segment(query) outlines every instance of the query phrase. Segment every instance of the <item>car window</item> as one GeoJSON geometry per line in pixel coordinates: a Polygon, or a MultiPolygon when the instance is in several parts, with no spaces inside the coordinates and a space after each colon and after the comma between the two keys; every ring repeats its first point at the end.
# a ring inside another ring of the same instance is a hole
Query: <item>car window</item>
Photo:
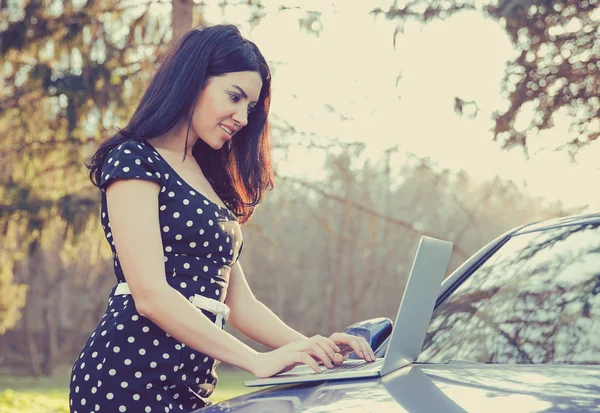
{"type": "Polygon", "coordinates": [[[496,363],[581,363],[600,364],[600,224],[568,226],[513,236],[481,266],[434,311],[419,361],[439,363],[455,360],[496,363]]]}

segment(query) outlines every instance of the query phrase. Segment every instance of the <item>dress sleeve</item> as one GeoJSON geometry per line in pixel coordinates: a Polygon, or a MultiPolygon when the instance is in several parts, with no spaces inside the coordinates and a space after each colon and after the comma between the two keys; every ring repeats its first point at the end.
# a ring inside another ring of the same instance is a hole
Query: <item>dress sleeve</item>
{"type": "Polygon", "coordinates": [[[99,188],[106,192],[107,187],[113,182],[118,179],[140,179],[154,181],[161,185],[161,175],[155,162],[157,160],[150,149],[144,142],[134,140],[130,140],[115,147],[106,155],[102,169],[102,175],[99,188]]]}

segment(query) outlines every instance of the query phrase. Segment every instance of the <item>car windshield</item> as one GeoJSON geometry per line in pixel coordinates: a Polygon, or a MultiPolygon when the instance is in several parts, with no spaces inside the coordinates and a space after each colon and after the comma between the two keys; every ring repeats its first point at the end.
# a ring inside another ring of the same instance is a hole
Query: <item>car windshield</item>
{"type": "Polygon", "coordinates": [[[492,255],[435,310],[428,330],[419,362],[443,363],[452,360],[492,363],[545,363],[600,364],[600,224],[585,224],[560,227],[513,236],[492,255]]]}

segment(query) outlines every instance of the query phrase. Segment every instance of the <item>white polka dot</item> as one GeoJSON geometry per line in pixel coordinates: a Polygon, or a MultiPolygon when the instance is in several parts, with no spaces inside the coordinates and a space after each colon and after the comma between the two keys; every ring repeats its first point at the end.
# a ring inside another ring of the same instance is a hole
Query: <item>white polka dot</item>
{"type": "Polygon", "coordinates": [[[176,240],[180,240],[182,239],[182,235],[181,234],[177,234],[175,238],[176,240]]]}
{"type": "Polygon", "coordinates": [[[142,373],[138,371],[135,373],[135,377],[139,379],[140,378],[142,377],[142,373]]]}
{"type": "Polygon", "coordinates": [[[123,330],[124,329],[124,325],[120,324],[117,326],[118,331],[119,330],[123,330]]]}
{"type": "Polygon", "coordinates": [[[168,194],[169,197],[174,197],[175,193],[172,191],[171,190],[168,194]]]}
{"type": "Polygon", "coordinates": [[[125,365],[131,365],[132,361],[129,359],[125,359],[124,362],[125,365]]]}
{"type": "Polygon", "coordinates": [[[209,220],[208,223],[211,227],[214,223],[213,220],[209,220]]]}
{"type": "Polygon", "coordinates": [[[202,214],[203,212],[204,211],[200,208],[197,208],[196,212],[199,214],[202,214]]]}
{"type": "Polygon", "coordinates": [[[175,346],[176,350],[181,350],[182,346],[180,344],[176,344],[175,346]]]}
{"type": "Polygon", "coordinates": [[[141,160],[137,159],[136,158],[135,162],[137,165],[141,165],[141,160]]]}
{"type": "Polygon", "coordinates": [[[150,363],[151,368],[155,368],[157,367],[157,363],[153,361],[153,362],[150,363]]]}
{"type": "Polygon", "coordinates": [[[84,398],[82,398],[81,403],[81,405],[85,405],[86,403],[86,399],[84,398]]]}
{"type": "Polygon", "coordinates": [[[204,247],[208,247],[209,243],[208,241],[205,241],[203,244],[204,247]]]}
{"type": "Polygon", "coordinates": [[[208,266],[204,266],[203,268],[204,272],[208,272],[209,269],[208,266]]]}
{"type": "Polygon", "coordinates": [[[205,286],[201,286],[200,291],[203,292],[205,291],[205,286]]]}
{"type": "Polygon", "coordinates": [[[97,392],[97,388],[96,387],[92,387],[91,392],[93,394],[95,394],[97,392]]]}
{"type": "Polygon", "coordinates": [[[186,269],[189,269],[190,268],[190,264],[188,263],[184,263],[183,267],[186,269]]]}
{"type": "Polygon", "coordinates": [[[125,149],[124,152],[126,154],[131,154],[131,151],[127,149],[125,149]]]}
{"type": "Polygon", "coordinates": [[[169,359],[169,357],[170,357],[168,353],[165,353],[161,356],[165,359],[169,359]]]}
{"type": "Polygon", "coordinates": [[[126,407],[123,405],[122,404],[119,408],[119,410],[121,413],[126,412],[126,407]]]}
{"type": "Polygon", "coordinates": [[[82,370],[85,366],[85,362],[82,362],[80,366],[80,367],[82,370]]]}
{"type": "Polygon", "coordinates": [[[163,232],[169,232],[169,228],[170,230],[169,226],[164,226],[163,228],[163,232]]]}
{"type": "Polygon", "coordinates": [[[75,391],[75,393],[78,393],[79,391],[79,386],[76,386],[75,391]]]}
{"type": "Polygon", "coordinates": [[[206,372],[206,374],[210,374],[210,369],[207,369],[206,372]]]}
{"type": "Polygon", "coordinates": [[[217,296],[218,296],[220,292],[218,291],[220,290],[216,290],[215,293],[217,296]]]}
{"type": "Polygon", "coordinates": [[[171,246],[167,246],[166,248],[165,246],[165,250],[166,252],[170,252],[172,251],[172,247],[171,246]]]}
{"type": "Polygon", "coordinates": [[[131,335],[128,339],[129,344],[130,343],[133,343],[135,340],[136,339],[132,336],[131,335]]]}
{"type": "Polygon", "coordinates": [[[131,318],[132,321],[137,321],[139,318],[139,316],[137,315],[133,315],[131,318]]]}
{"type": "Polygon", "coordinates": [[[219,237],[219,233],[215,233],[215,238],[218,239],[219,237]]]}
{"type": "Polygon", "coordinates": [[[189,227],[193,226],[193,221],[190,220],[186,222],[186,225],[189,227]]]}
{"type": "Polygon", "coordinates": [[[113,393],[108,393],[106,396],[106,397],[108,400],[112,400],[114,397],[113,393]]]}
{"type": "Polygon", "coordinates": [[[173,215],[174,218],[179,218],[180,214],[179,212],[175,212],[173,215]]]}
{"type": "Polygon", "coordinates": [[[156,338],[153,342],[154,345],[157,346],[159,345],[159,342],[156,338]]]}
{"type": "Polygon", "coordinates": [[[139,350],[139,354],[141,355],[145,355],[146,354],[146,350],[142,348],[139,350]]]}
{"type": "Polygon", "coordinates": [[[113,350],[115,353],[119,353],[120,351],[120,347],[116,346],[114,348],[113,346],[113,350]]]}
{"type": "Polygon", "coordinates": [[[120,162],[118,161],[119,160],[115,161],[114,165],[115,167],[119,165],[120,162]]]}
{"type": "Polygon", "coordinates": [[[84,378],[85,381],[88,381],[90,377],[89,373],[88,375],[87,373],[84,378]]]}
{"type": "Polygon", "coordinates": [[[92,354],[92,358],[96,358],[98,354],[95,350],[92,354]]]}
{"type": "Polygon", "coordinates": [[[102,367],[103,366],[101,362],[100,364],[97,365],[97,370],[100,370],[102,367]]]}
{"type": "Polygon", "coordinates": [[[146,333],[150,330],[148,326],[144,326],[142,329],[143,332],[146,333]]]}
{"type": "Polygon", "coordinates": [[[115,369],[111,369],[110,371],[109,369],[109,375],[114,376],[116,374],[116,370],[115,369]]]}
{"type": "Polygon", "coordinates": [[[223,247],[221,246],[219,246],[219,251],[222,251],[223,249],[223,247]]]}
{"type": "Polygon", "coordinates": [[[166,208],[165,204],[164,206],[163,204],[160,208],[161,211],[164,211],[166,208]]]}
{"type": "Polygon", "coordinates": [[[187,286],[188,285],[184,282],[181,282],[180,284],[181,288],[186,288],[187,286]]]}
{"type": "Polygon", "coordinates": [[[206,200],[203,201],[205,205],[209,205],[209,202],[206,200]]]}
{"type": "Polygon", "coordinates": [[[201,229],[199,232],[200,235],[203,235],[205,231],[203,230],[205,229],[201,229]]]}
{"type": "Polygon", "coordinates": [[[151,411],[151,407],[150,406],[146,406],[145,408],[145,412],[148,413],[152,412],[151,411]]]}
{"type": "Polygon", "coordinates": [[[110,164],[112,162],[113,158],[112,157],[108,159],[108,163],[110,164]]]}
{"type": "MultiPolygon", "coordinates": [[[[167,377],[165,376],[167,375],[161,375],[160,378],[161,381],[165,381],[167,377]]],[[[160,400],[160,395],[157,395],[157,400],[160,400]]]]}
{"type": "Polygon", "coordinates": [[[134,394],[133,396],[133,400],[136,401],[138,401],[140,399],[140,395],[138,394],[134,394]]]}
{"type": "Polygon", "coordinates": [[[121,383],[121,387],[123,388],[127,388],[128,387],[128,383],[124,381],[121,383]]]}
{"type": "Polygon", "coordinates": [[[189,246],[192,248],[195,248],[196,247],[196,243],[194,242],[190,242],[189,246]]]}
{"type": "Polygon", "coordinates": [[[181,379],[185,381],[187,378],[187,377],[184,373],[181,378],[181,379]]]}

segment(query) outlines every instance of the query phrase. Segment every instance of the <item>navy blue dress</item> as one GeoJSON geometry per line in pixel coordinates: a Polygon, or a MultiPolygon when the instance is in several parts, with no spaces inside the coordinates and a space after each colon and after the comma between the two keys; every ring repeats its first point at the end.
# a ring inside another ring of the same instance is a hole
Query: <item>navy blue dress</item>
{"type": "MultiPolygon", "coordinates": [[[[86,343],[73,367],[70,385],[70,412],[75,413],[104,412],[175,412],[182,413],[206,406],[217,380],[215,369],[219,362],[184,345],[149,320],[138,313],[131,295],[114,295],[114,287],[110,294],[107,310],[86,343]]],[[[190,300],[196,294],[224,302],[231,268],[239,257],[243,244],[240,226],[234,214],[211,201],[185,182],[146,140],[130,140],[112,149],[105,158],[100,185],[102,190],[101,221],[114,258],[114,272],[118,282],[126,282],[113,241],[106,201],[106,188],[116,179],[143,179],[157,182],[161,187],[159,194],[159,217],[164,255],[166,277],[169,284],[190,300]]],[[[214,322],[217,316],[207,311],[198,309],[214,322]]]]}

